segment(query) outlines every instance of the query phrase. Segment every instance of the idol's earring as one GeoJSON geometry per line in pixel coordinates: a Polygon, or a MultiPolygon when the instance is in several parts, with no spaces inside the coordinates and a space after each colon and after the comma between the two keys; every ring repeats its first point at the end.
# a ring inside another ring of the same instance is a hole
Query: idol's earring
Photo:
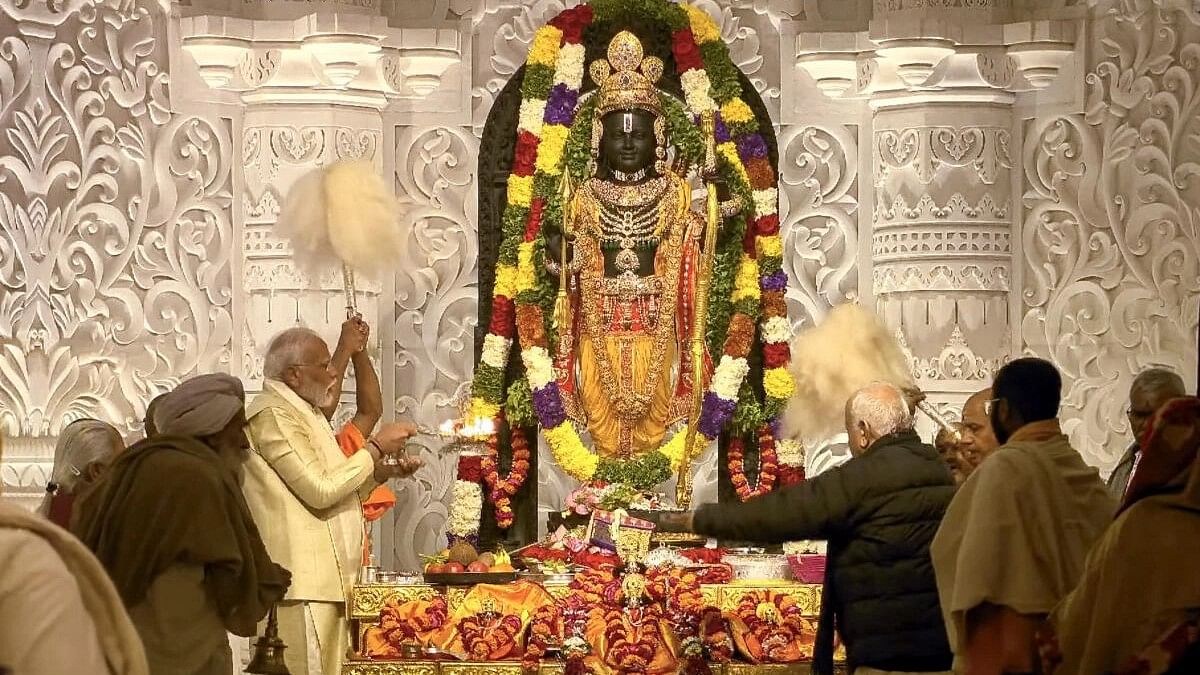
{"type": "Polygon", "coordinates": [[[591,140],[591,169],[588,174],[593,176],[597,175],[598,168],[600,164],[599,158],[601,141],[603,132],[602,126],[598,117],[593,117],[591,140]]]}
{"type": "Polygon", "coordinates": [[[666,160],[666,121],[664,117],[660,115],[655,117],[653,124],[653,129],[656,142],[656,161],[654,165],[655,170],[658,175],[665,175],[667,170],[666,160]]]}

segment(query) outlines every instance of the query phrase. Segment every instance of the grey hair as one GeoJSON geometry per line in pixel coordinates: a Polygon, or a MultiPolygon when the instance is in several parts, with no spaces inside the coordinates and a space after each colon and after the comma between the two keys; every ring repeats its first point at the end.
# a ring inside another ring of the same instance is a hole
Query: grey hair
{"type": "Polygon", "coordinates": [[[49,515],[50,495],[59,490],[73,492],[76,485],[91,464],[98,462],[107,464],[124,446],[124,442],[118,430],[109,423],[93,419],[79,419],[65,426],[58,436],[46,499],[39,510],[44,515],[49,515]]]}
{"type": "Polygon", "coordinates": [[[1164,367],[1152,367],[1140,372],[1135,378],[1129,392],[1139,391],[1165,394],[1167,399],[1186,395],[1186,388],[1180,375],[1172,370],[1164,367]]]}
{"type": "Polygon", "coordinates": [[[275,336],[270,342],[265,356],[263,370],[264,378],[278,380],[282,378],[288,367],[300,364],[304,356],[304,347],[310,339],[323,340],[316,332],[306,327],[294,327],[285,330],[275,336]]]}
{"type": "Polygon", "coordinates": [[[898,387],[886,382],[875,382],[857,391],[852,395],[847,404],[852,424],[863,421],[873,433],[883,436],[911,429],[913,424],[913,419],[904,395],[898,387]]]}

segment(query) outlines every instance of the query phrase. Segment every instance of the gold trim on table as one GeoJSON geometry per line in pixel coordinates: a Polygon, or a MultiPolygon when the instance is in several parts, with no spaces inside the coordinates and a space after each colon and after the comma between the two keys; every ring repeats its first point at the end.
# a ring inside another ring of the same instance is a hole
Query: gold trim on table
{"type": "Polygon", "coordinates": [[[389,601],[394,599],[400,602],[429,599],[438,595],[438,587],[426,584],[371,584],[369,585],[355,585],[352,592],[353,602],[352,619],[372,619],[377,620],[380,612],[389,601]]]}
{"type": "MultiPolygon", "coordinates": [[[[348,661],[343,664],[343,675],[521,675],[521,666],[519,661],[465,663],[460,662],[413,661],[348,661]]],[[[788,664],[709,663],[713,675],[810,675],[812,671],[811,662],[788,664]]],[[[538,675],[562,675],[566,665],[560,661],[541,663],[538,675]]],[[[844,664],[835,664],[835,673],[846,674],[844,664]]]]}
{"type": "MultiPolygon", "coordinates": [[[[821,595],[821,584],[803,584],[788,580],[735,580],[724,584],[705,584],[701,586],[702,595],[706,603],[725,611],[734,609],[742,595],[749,592],[771,590],[791,596],[800,604],[802,615],[813,618],[819,614],[821,595]]],[[[449,610],[452,613],[469,591],[469,587],[442,587],[425,584],[406,585],[394,584],[355,585],[353,592],[353,610],[351,618],[370,622],[378,620],[379,613],[388,602],[394,599],[400,602],[431,598],[443,592],[446,597],[449,610]]],[[[569,591],[568,582],[549,582],[541,585],[556,599],[564,597],[569,591]]]]}

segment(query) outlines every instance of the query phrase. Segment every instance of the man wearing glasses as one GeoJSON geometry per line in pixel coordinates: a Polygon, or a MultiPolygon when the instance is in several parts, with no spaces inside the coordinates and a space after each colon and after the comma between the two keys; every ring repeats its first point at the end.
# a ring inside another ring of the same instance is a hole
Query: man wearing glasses
{"type": "Polygon", "coordinates": [[[1061,395],[1062,379],[1053,365],[1043,359],[1021,358],[1006,365],[996,375],[989,404],[992,427],[1000,445],[960,488],[949,506],[931,548],[943,614],[956,662],[955,671],[975,675],[1033,672],[1034,632],[1041,620],[1079,580],[1087,552],[1110,521],[1116,508],[1097,472],[1083,461],[1062,431],[1057,418],[1061,395]]]}
{"type": "Polygon", "coordinates": [[[1118,500],[1123,496],[1139,453],[1147,424],[1153,415],[1163,404],[1172,399],[1186,395],[1184,383],[1179,375],[1165,368],[1155,367],[1146,370],[1137,375],[1130,389],[1127,414],[1133,436],[1133,441],[1116,465],[1108,479],[1107,486],[1112,496],[1118,500]]]}

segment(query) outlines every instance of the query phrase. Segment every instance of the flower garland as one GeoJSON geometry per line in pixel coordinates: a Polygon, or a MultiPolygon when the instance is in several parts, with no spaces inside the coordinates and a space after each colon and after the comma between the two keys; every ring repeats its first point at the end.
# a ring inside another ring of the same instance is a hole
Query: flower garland
{"type": "Polygon", "coordinates": [[[717,438],[739,409],[739,424],[751,430],[779,415],[795,387],[787,368],[791,331],[784,298],[787,280],[783,269],[775,173],[753,112],[741,98],[741,86],[718,27],[702,9],[663,0],[595,0],[562,12],[537,31],[526,62],[514,162],[508,185],[489,330],[472,386],[471,416],[498,417],[504,399],[504,371],[514,338],[520,341],[521,357],[539,423],[556,462],[573,478],[586,483],[613,472],[645,476],[677,471],[687,455],[692,457],[717,438]],[[686,114],[668,110],[668,120],[686,119],[690,124],[671,124],[671,135],[693,141],[676,145],[693,165],[702,159],[703,143],[695,143],[695,124],[702,113],[715,112],[719,171],[750,213],[730,219],[721,234],[711,287],[709,329],[710,354],[721,354],[703,400],[694,447],[685,449],[686,430],[677,432],[663,447],[638,459],[651,465],[636,472],[614,470],[586,448],[562,406],[550,348],[545,275],[538,279],[546,244],[540,228],[545,217],[562,218],[556,189],[564,168],[583,178],[579,152],[568,152],[568,137],[584,135],[576,121],[584,61],[583,31],[594,20],[618,17],[665,22],[672,32],[672,50],[685,96],[686,114]],[[755,342],[755,319],[762,344],[764,404],[755,401],[754,388],[741,386],[750,370],[747,358],[755,342]]]}
{"type": "Polygon", "coordinates": [[[728,467],[732,484],[740,501],[744,502],[769,493],[773,488],[778,477],[778,462],[775,439],[768,426],[759,430],[759,465],[755,488],[751,488],[746,475],[744,461],[744,443],[741,437],[732,437],[728,450],[728,467]]]}
{"type": "Polygon", "coordinates": [[[482,613],[465,617],[458,623],[458,629],[469,660],[476,661],[494,660],[494,655],[503,650],[507,652],[511,651],[523,627],[520,617],[510,614],[505,614],[496,621],[494,616],[490,617],[482,613]]]}
{"type": "Polygon", "coordinates": [[[394,599],[390,600],[381,610],[377,626],[373,629],[382,639],[385,651],[372,656],[387,658],[400,658],[403,652],[402,648],[404,644],[420,640],[422,635],[426,635],[445,626],[449,615],[448,605],[445,596],[435,595],[432,599],[400,602],[394,599]],[[406,610],[415,604],[423,605],[422,611],[410,616],[406,610]]]}
{"type": "Polygon", "coordinates": [[[452,489],[452,497],[447,520],[448,546],[458,541],[466,541],[473,545],[477,544],[483,500],[483,494],[480,480],[482,473],[481,463],[482,458],[477,456],[461,456],[458,463],[456,479],[452,489]]]}
{"type": "Polygon", "coordinates": [[[509,475],[503,478],[498,475],[499,434],[494,432],[488,439],[488,452],[482,457],[481,468],[483,478],[490,490],[490,496],[495,509],[496,522],[499,528],[506,529],[514,523],[514,515],[511,504],[511,499],[524,483],[529,475],[531,454],[523,428],[512,428],[510,436],[513,454],[509,475]]]}
{"type": "Polygon", "coordinates": [[[558,607],[554,604],[546,604],[538,607],[533,614],[530,621],[526,649],[521,661],[523,670],[528,673],[539,673],[541,660],[549,649],[560,642],[562,633],[562,623],[558,607]]]}
{"type": "Polygon", "coordinates": [[[713,661],[724,663],[731,660],[735,647],[728,623],[720,610],[714,607],[706,607],[701,614],[700,629],[702,642],[709,658],[713,661]]]}
{"type": "Polygon", "coordinates": [[[779,439],[776,443],[777,458],[780,467],[779,476],[781,486],[785,487],[797,484],[803,481],[806,477],[805,468],[805,452],[803,444],[791,439],[779,439]]]}
{"type": "Polygon", "coordinates": [[[611,607],[604,613],[605,631],[608,646],[604,661],[618,672],[645,672],[662,642],[659,623],[662,617],[662,610],[654,604],[643,608],[631,609],[620,607],[611,607]]]}
{"type": "Polygon", "coordinates": [[[796,648],[806,628],[810,628],[803,616],[800,607],[794,598],[786,594],[773,591],[753,591],[742,595],[734,612],[736,618],[742,621],[761,648],[761,655],[747,655],[759,661],[779,663],[796,661],[799,654],[796,648]]]}

